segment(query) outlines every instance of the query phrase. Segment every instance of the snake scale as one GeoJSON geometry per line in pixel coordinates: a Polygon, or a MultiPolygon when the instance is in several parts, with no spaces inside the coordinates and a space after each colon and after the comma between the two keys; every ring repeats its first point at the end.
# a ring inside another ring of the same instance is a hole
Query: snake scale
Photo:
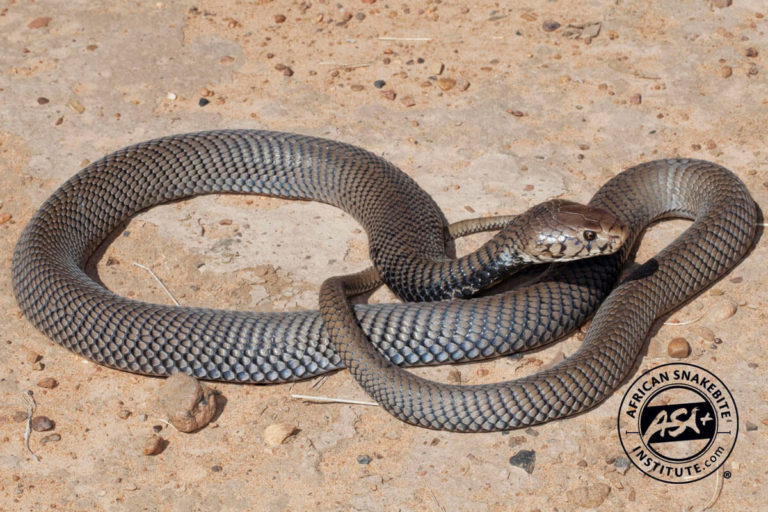
{"type": "Polygon", "coordinates": [[[703,161],[682,159],[647,162],[618,174],[597,191],[588,206],[608,211],[627,228],[627,241],[616,254],[551,265],[534,284],[500,294],[467,299],[351,306],[339,298],[344,292],[344,279],[324,283],[320,305],[331,329],[326,329],[319,312],[260,313],[168,306],[133,301],[110,292],[84,273],[85,264],[100,245],[131,216],[154,205],[201,194],[231,192],[317,200],[341,207],[361,223],[368,233],[371,258],[385,281],[400,297],[410,301],[465,296],[499,279],[507,271],[505,258],[493,260],[491,250],[499,246],[499,234],[478,250],[458,260],[446,259],[447,222],[432,199],[395,166],[361,148],[303,135],[234,129],[172,136],[127,147],[91,164],[64,184],[44,203],[25,228],[15,249],[12,270],[15,297],[23,313],[36,327],[59,344],[100,364],[132,372],[160,376],[182,371],[203,379],[261,383],[302,379],[347,366],[366,390],[400,419],[427,427],[463,431],[501,430],[538,423],[580,412],[604,400],[628,375],[655,319],[682,303],[727,273],[744,255],[754,241],[757,223],[757,207],[742,182],[725,168],[703,161]],[[402,371],[399,367],[490,358],[539,346],[563,336],[587,320],[598,309],[582,345],[571,357],[544,372],[505,383],[476,386],[453,386],[426,382],[402,371]],[[693,219],[691,226],[665,249],[617,283],[622,268],[641,232],[652,222],[669,216],[693,219]]]}

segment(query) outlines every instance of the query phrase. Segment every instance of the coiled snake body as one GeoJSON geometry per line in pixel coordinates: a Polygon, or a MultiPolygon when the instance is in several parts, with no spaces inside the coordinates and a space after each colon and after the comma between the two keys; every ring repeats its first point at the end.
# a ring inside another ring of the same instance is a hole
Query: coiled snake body
{"type": "Polygon", "coordinates": [[[542,422],[584,410],[603,400],[628,375],[654,320],[691,297],[730,270],[748,250],[755,236],[757,209],[745,186],[730,171],[709,162],[682,159],[648,162],[618,174],[598,191],[588,206],[606,210],[626,226],[628,242],[615,254],[551,266],[535,284],[491,297],[436,302],[349,306],[335,299],[343,292],[343,282],[329,281],[320,302],[340,351],[336,353],[318,312],[255,313],[155,305],[122,298],[103,288],[83,272],[86,262],[101,243],[130,216],[155,204],[206,193],[251,192],[282,197],[312,199],[338,205],[359,220],[368,231],[371,256],[385,281],[400,296],[409,300],[463,297],[503,276],[509,257],[493,259],[490,251],[505,244],[501,233],[476,252],[458,260],[445,259],[446,221],[432,199],[396,167],[364,150],[341,143],[300,135],[244,130],[179,135],[142,143],[113,153],[75,175],[47,200],[25,228],[15,251],[12,270],[15,298],[29,321],[56,342],[98,363],[137,373],[165,376],[180,370],[204,379],[262,383],[306,378],[343,367],[341,353],[356,379],[387,409],[406,421],[427,427],[466,431],[499,430],[542,422]],[[568,359],[544,372],[508,383],[460,387],[422,382],[394,367],[465,361],[507,354],[556,340],[585,321],[608,295],[592,322],[582,347],[568,359]],[[620,270],[639,234],[650,223],[664,217],[687,217],[695,222],[663,251],[634,271],[614,289],[620,270]],[[354,343],[356,321],[371,344],[369,350],[354,343]]]}

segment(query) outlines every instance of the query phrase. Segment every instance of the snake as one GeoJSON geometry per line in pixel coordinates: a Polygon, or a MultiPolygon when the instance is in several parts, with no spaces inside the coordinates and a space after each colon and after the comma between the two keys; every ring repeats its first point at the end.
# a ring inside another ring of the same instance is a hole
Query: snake
{"type": "MultiPolygon", "coordinates": [[[[33,215],[17,241],[12,264],[13,293],[22,312],[36,328],[60,345],[99,364],[134,373],[164,377],[180,371],[205,380],[251,383],[273,383],[304,379],[346,367],[367,392],[398,418],[422,427],[467,432],[505,430],[570,416],[600,404],[628,377],[655,320],[695,296],[730,271],[746,255],[756,236],[757,207],[745,185],[731,171],[711,162],[681,158],[645,162],[618,173],[597,191],[584,209],[565,213],[587,221],[580,244],[594,242],[595,228],[611,223],[623,242],[616,252],[550,265],[535,282],[503,293],[472,297],[522,263],[507,244],[521,226],[511,221],[476,251],[457,259],[446,255],[451,236],[447,221],[434,200],[403,172],[379,156],[356,146],[306,135],[255,130],[222,130],[169,136],[123,148],[91,164],[65,182],[33,215]],[[254,193],[290,199],[310,199],[338,206],[360,222],[367,232],[370,256],[380,277],[405,303],[350,305],[345,296],[356,284],[355,278],[331,278],[321,287],[320,311],[252,312],[152,304],[122,297],[105,288],[85,272],[87,262],[105,241],[135,214],[158,204],[211,193],[254,193]],[[581,347],[564,361],[531,376],[495,384],[462,386],[428,382],[400,368],[499,357],[541,346],[565,336],[591,318],[591,323],[581,347]],[[622,277],[622,271],[646,226],[671,216],[693,220],[690,226],[661,252],[622,277]]],[[[556,252],[575,254],[584,249],[551,237],[543,244],[556,252]]]]}

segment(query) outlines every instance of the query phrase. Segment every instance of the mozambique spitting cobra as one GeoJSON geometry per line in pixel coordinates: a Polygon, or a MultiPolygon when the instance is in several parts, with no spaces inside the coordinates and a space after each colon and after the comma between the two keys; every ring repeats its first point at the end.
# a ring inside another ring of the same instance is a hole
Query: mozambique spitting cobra
{"type": "Polygon", "coordinates": [[[125,148],[95,162],[67,181],[44,203],[25,228],[15,250],[12,269],[15,298],[24,314],[36,327],[59,344],[98,363],[136,373],[161,376],[183,371],[202,379],[262,383],[303,379],[346,366],[370,395],[401,420],[426,427],[460,431],[502,430],[543,422],[577,413],[603,401],[629,374],[654,321],[726,274],[747,252],[756,234],[757,209],[744,184],[727,169],[705,161],[681,159],[648,162],[621,172],[601,187],[586,207],[556,200],[500,223],[501,231],[478,250],[457,260],[446,257],[446,243],[462,229],[448,229],[447,221],[430,196],[390,163],[362,149],[342,143],[294,134],[242,130],[207,132],[166,137],[125,148]],[[322,285],[319,312],[261,313],[156,305],[128,299],[110,292],[87,275],[83,268],[98,247],[131,216],[154,205],[202,194],[223,192],[264,194],[284,198],[311,199],[335,205],[350,213],[367,230],[371,257],[377,270],[352,278],[332,278],[322,285]],[[399,367],[476,360],[528,349],[559,339],[586,321],[597,310],[582,346],[570,357],[544,372],[509,382],[475,386],[439,385],[410,375],[399,367]],[[616,284],[639,234],[652,222],[668,217],[692,218],[693,224],[670,245],[616,284]],[[549,258],[595,256],[550,266],[534,284],[496,295],[465,298],[522,264],[549,258]],[[344,294],[368,288],[377,275],[405,301],[435,301],[350,306],[344,294]],[[519,242],[538,252],[532,259],[520,254],[519,242]],[[534,242],[519,240],[532,227],[534,242]]]}

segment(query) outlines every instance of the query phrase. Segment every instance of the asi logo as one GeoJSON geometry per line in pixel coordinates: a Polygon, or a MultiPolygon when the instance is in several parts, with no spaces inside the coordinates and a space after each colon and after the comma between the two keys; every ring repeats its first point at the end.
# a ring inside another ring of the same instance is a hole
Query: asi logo
{"type": "Polygon", "coordinates": [[[730,393],[722,381],[705,369],[690,364],[672,363],[651,369],[634,381],[623,397],[618,418],[619,435],[625,452],[636,467],[654,479],[671,483],[686,483],[700,480],[717,470],[729,456],[735,444],[738,431],[738,416],[736,406],[730,393]]]}

